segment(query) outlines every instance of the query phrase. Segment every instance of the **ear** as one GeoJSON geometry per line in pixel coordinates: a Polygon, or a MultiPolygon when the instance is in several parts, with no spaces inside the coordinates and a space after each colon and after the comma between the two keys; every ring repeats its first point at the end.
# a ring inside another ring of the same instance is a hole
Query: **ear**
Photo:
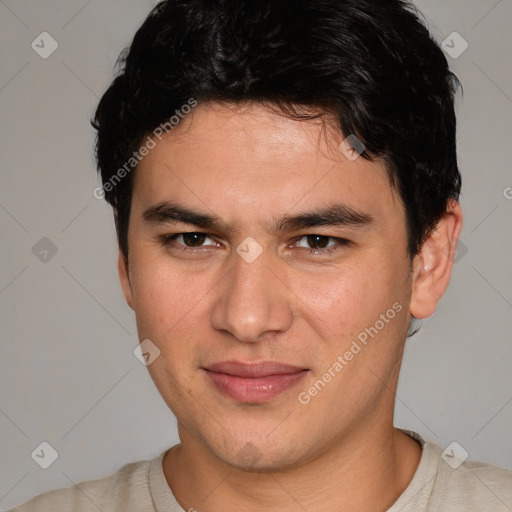
{"type": "Polygon", "coordinates": [[[419,319],[427,318],[433,314],[439,301],[447,288],[450,279],[458,241],[462,227],[463,221],[462,211],[458,202],[452,199],[448,203],[446,211],[441,218],[430,236],[424,243],[420,251],[413,259],[413,274],[410,311],[411,315],[419,319]]]}
{"type": "Polygon", "coordinates": [[[129,266],[128,261],[125,257],[121,249],[119,247],[118,258],[118,271],[121,284],[124,295],[127,303],[131,309],[134,309],[132,292],[130,279],[129,274],[129,266]]]}

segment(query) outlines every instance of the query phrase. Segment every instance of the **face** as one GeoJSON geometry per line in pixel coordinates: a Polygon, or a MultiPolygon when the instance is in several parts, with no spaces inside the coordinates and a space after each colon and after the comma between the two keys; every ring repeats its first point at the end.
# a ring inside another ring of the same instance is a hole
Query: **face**
{"type": "Polygon", "coordinates": [[[128,238],[129,256],[127,266],[120,257],[120,274],[127,301],[135,312],[140,340],[150,339],[161,353],[147,368],[159,391],[178,420],[181,435],[185,435],[226,464],[258,470],[283,468],[306,462],[334,445],[392,420],[393,394],[410,316],[411,268],[407,250],[406,222],[404,207],[389,182],[383,165],[337,149],[344,137],[327,124],[292,120],[258,105],[235,109],[225,104],[199,105],[142,160],[135,176],[128,238]]]}

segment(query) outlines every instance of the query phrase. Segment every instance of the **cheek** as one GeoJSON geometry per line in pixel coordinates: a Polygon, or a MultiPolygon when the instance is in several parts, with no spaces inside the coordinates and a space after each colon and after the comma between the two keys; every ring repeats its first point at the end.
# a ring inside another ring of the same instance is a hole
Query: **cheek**
{"type": "Polygon", "coordinates": [[[316,325],[320,332],[325,332],[326,339],[331,339],[335,336],[342,340],[355,335],[366,326],[374,323],[397,299],[393,286],[394,281],[388,275],[389,270],[384,271],[379,265],[365,264],[351,264],[326,271],[313,275],[295,277],[292,288],[298,298],[298,304],[310,324],[316,325]]]}
{"type": "Polygon", "coordinates": [[[173,331],[182,329],[189,322],[188,318],[193,316],[202,296],[206,293],[203,289],[206,285],[200,277],[193,274],[184,274],[175,267],[171,268],[160,261],[147,258],[141,258],[133,264],[132,279],[132,285],[134,304],[140,336],[152,337],[163,340],[172,335],[173,331]]]}
{"type": "MultiPolygon", "coordinates": [[[[163,265],[145,263],[134,270],[133,291],[138,335],[140,340],[149,339],[160,349],[160,356],[147,368],[157,387],[166,400],[171,400],[174,395],[182,395],[188,392],[188,381],[193,371],[198,365],[198,359],[200,352],[197,347],[208,338],[204,321],[207,313],[205,301],[200,299],[208,292],[199,287],[207,287],[199,275],[186,275],[163,265]]],[[[174,399],[172,404],[168,402],[169,406],[175,407],[174,399]]]]}

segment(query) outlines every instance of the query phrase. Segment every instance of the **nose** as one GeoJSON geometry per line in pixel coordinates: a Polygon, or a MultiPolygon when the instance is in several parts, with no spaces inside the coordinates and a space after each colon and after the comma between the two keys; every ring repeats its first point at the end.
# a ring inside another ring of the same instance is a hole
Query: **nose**
{"type": "Polygon", "coordinates": [[[211,317],[212,327],[217,330],[229,333],[241,342],[250,343],[261,341],[263,335],[270,332],[276,333],[288,331],[293,321],[293,295],[286,283],[286,276],[279,273],[278,264],[264,250],[256,260],[249,263],[236,253],[232,255],[233,261],[231,270],[218,285],[216,289],[217,296],[213,305],[211,317]]]}

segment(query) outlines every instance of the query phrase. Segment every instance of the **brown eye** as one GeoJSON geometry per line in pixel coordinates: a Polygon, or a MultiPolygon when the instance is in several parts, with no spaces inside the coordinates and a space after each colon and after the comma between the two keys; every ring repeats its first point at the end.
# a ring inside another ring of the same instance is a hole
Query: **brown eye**
{"type": "Polygon", "coordinates": [[[297,247],[302,247],[308,249],[324,249],[336,245],[336,241],[333,237],[315,234],[311,234],[309,235],[305,235],[296,243],[297,247]]]}
{"type": "Polygon", "coordinates": [[[185,245],[189,247],[197,247],[202,246],[202,245],[207,237],[208,236],[203,233],[193,232],[189,233],[184,233],[181,235],[183,240],[184,244],[185,245]]]}
{"type": "Polygon", "coordinates": [[[309,235],[307,237],[306,236],[308,244],[312,247],[310,248],[319,249],[327,247],[329,240],[330,237],[319,235],[309,235]]]}
{"type": "Polygon", "coordinates": [[[295,244],[294,246],[312,254],[328,254],[339,249],[344,246],[349,246],[350,242],[345,239],[328,236],[315,234],[303,235],[295,244]]]}
{"type": "Polygon", "coordinates": [[[168,247],[185,250],[204,249],[215,246],[215,243],[208,234],[199,232],[189,232],[185,233],[179,233],[171,235],[164,235],[159,237],[162,244],[166,247],[168,247]],[[208,243],[209,240],[214,243],[208,243]]]}

